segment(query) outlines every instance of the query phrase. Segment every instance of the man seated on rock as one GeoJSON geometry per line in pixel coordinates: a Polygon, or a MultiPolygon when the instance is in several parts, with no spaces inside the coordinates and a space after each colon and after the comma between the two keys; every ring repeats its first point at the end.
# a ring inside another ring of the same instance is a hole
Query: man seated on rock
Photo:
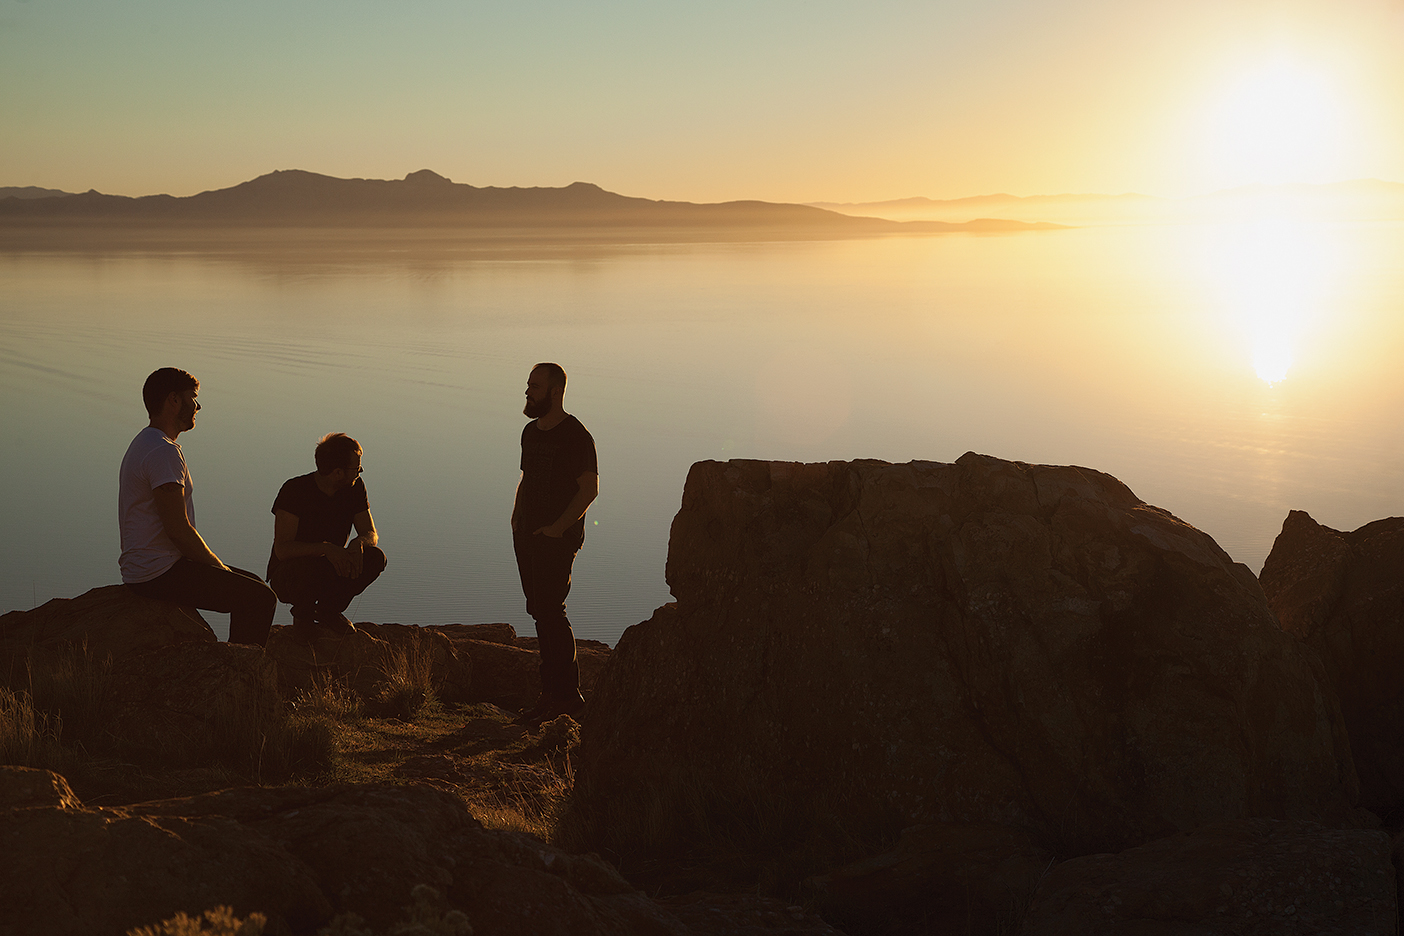
{"type": "Polygon", "coordinates": [[[176,437],[194,427],[198,404],[199,381],[185,370],[166,366],[150,374],[143,387],[143,400],[151,422],[132,440],[121,464],[119,485],[120,565],[123,582],[133,591],[143,596],[230,615],[229,642],[264,646],[269,635],[277,598],[255,573],[227,566],[209,547],[194,526],[193,482],[176,437]]]}
{"type": "Polygon", "coordinates": [[[343,433],[331,433],[321,439],[313,452],[317,471],[287,480],[280,490],[271,509],[275,517],[274,540],[267,571],[268,579],[280,601],[292,605],[294,635],[303,641],[315,636],[318,627],[339,636],[356,632],[344,612],[350,602],[376,580],[386,567],[387,557],[377,546],[378,536],[370,511],[362,471],[362,450],[357,441],[343,433]],[[348,543],[347,538],[354,524],[357,536],[348,543]]]}

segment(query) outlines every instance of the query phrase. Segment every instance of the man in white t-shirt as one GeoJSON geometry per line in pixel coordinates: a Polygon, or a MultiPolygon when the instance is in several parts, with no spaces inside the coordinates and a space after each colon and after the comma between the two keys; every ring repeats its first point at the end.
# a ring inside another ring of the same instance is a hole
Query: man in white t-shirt
{"type": "Polygon", "coordinates": [[[194,526],[193,482],[177,440],[180,433],[194,428],[199,380],[181,369],[166,367],[151,373],[143,388],[143,399],[151,422],[132,441],[121,463],[119,497],[121,552],[119,563],[124,583],[139,595],[230,615],[229,643],[266,644],[277,600],[273,591],[254,573],[226,566],[205,542],[194,526]]]}

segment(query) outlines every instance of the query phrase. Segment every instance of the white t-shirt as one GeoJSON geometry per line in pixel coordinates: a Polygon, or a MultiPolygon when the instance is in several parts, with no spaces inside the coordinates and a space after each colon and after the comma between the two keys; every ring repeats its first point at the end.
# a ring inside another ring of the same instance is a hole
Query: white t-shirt
{"type": "Polygon", "coordinates": [[[119,519],[121,538],[120,568],[123,582],[135,584],[152,580],[169,570],[183,555],[165,531],[155,506],[154,490],[162,484],[177,482],[182,484],[187,515],[193,527],[195,520],[192,480],[179,445],[156,427],[146,427],[133,439],[121,463],[119,494],[119,519]]]}

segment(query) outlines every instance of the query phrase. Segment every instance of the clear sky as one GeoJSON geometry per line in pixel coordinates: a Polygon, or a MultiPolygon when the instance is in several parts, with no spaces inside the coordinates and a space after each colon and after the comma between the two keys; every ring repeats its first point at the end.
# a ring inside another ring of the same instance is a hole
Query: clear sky
{"type": "Polygon", "coordinates": [[[687,200],[861,201],[911,196],[950,197],[988,193],[1125,192],[1183,196],[1254,181],[1329,181],[1366,176],[1404,182],[1404,0],[707,0],[600,0],[593,2],[430,0],[278,0],[0,0],[0,184],[138,194],[185,194],[228,186],[275,169],[299,168],[345,177],[397,178],[424,167],[475,185],[562,185],[582,179],[625,194],[687,200]]]}

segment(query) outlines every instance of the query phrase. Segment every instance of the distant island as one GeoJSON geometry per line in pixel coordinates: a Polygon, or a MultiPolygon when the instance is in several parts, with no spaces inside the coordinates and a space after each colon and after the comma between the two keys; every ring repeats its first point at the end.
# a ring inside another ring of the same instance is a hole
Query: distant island
{"type": "Polygon", "coordinates": [[[155,195],[132,198],[92,192],[73,194],[29,187],[0,189],[0,233],[11,247],[31,235],[74,233],[91,236],[114,230],[159,229],[335,228],[340,230],[435,229],[442,231],[533,230],[632,231],[649,240],[649,232],[691,230],[789,237],[836,237],[957,231],[990,232],[1056,229],[1061,225],[1005,219],[979,219],[962,221],[897,221],[836,212],[813,206],[755,201],[704,203],[654,200],[617,194],[583,181],[563,187],[480,187],[456,182],[424,168],[399,180],[345,179],[299,170],[275,171],[232,187],[181,197],[155,195]]]}
{"type": "Polygon", "coordinates": [[[1324,184],[1253,185],[1185,198],[1167,198],[1134,193],[1114,194],[1068,194],[1019,196],[1002,193],[950,199],[915,197],[869,202],[811,202],[809,206],[856,216],[883,218],[896,221],[949,221],[974,217],[1036,221],[1054,221],[1069,224],[1122,224],[1203,221],[1276,210],[1293,216],[1337,220],[1404,220],[1404,184],[1371,179],[1324,184]]]}

